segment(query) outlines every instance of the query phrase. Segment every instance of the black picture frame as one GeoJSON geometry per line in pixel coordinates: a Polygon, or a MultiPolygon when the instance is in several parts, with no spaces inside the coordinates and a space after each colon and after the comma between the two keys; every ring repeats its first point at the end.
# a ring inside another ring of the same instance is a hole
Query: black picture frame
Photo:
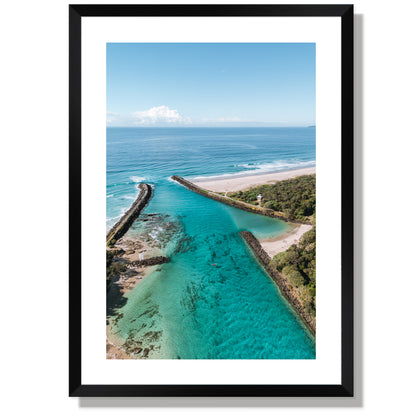
{"type": "Polygon", "coordinates": [[[223,397],[227,396],[272,397],[322,397],[353,396],[353,140],[353,5],[69,5],[69,387],[69,397],[130,397],[134,396],[171,397],[175,396],[190,397],[223,397]],[[82,384],[81,377],[81,125],[81,19],[85,16],[274,16],[341,16],[342,44],[341,102],[342,114],[341,118],[342,128],[341,136],[342,160],[342,211],[341,215],[342,225],[341,243],[342,247],[342,299],[341,303],[342,315],[342,377],[340,385],[90,385],[82,384]]]}

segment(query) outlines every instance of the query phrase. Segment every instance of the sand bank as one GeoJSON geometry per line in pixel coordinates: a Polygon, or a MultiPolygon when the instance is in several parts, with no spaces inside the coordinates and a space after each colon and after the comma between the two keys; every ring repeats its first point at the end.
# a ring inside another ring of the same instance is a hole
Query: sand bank
{"type": "Polygon", "coordinates": [[[202,180],[192,181],[193,183],[202,188],[216,192],[233,192],[247,189],[255,186],[273,183],[279,181],[293,178],[297,176],[315,174],[317,169],[314,166],[309,168],[306,168],[288,171],[271,173],[269,174],[255,175],[239,177],[234,177],[226,179],[223,178],[219,179],[202,180]]]}
{"type": "Polygon", "coordinates": [[[275,239],[271,240],[259,240],[262,247],[272,259],[277,253],[285,251],[293,244],[298,244],[300,240],[304,233],[312,229],[312,225],[304,224],[296,225],[288,232],[282,235],[275,239]]]}

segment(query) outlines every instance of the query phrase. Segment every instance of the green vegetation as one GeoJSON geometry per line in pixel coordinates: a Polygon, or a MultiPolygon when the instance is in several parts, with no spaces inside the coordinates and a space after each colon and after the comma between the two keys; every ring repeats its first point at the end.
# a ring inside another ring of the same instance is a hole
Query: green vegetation
{"type": "Polygon", "coordinates": [[[316,175],[306,175],[278,182],[274,184],[258,186],[245,191],[241,191],[227,195],[234,198],[257,206],[257,194],[262,193],[262,206],[281,213],[290,220],[299,220],[311,222],[314,228],[304,234],[299,243],[290,247],[285,252],[279,253],[272,259],[270,265],[277,270],[286,278],[302,304],[304,309],[308,315],[315,317],[316,269],[316,238],[315,217],[316,195],[316,175]]]}
{"type": "Polygon", "coordinates": [[[257,205],[257,195],[262,193],[262,206],[282,213],[290,220],[309,220],[315,211],[315,203],[316,199],[315,190],[316,175],[306,175],[291,179],[282,181],[269,185],[263,185],[252,188],[246,191],[241,191],[234,193],[229,193],[228,196],[241,201],[255,205],[257,205]]]}
{"type": "Polygon", "coordinates": [[[112,238],[109,242],[108,240],[107,247],[112,248],[114,248],[115,242],[116,244],[116,239],[112,238]]]}
{"type": "Polygon", "coordinates": [[[304,234],[298,245],[293,245],[286,251],[278,254],[271,260],[271,265],[284,275],[294,288],[298,295],[306,312],[310,315],[315,316],[316,268],[316,229],[314,224],[312,229],[304,234]]]}

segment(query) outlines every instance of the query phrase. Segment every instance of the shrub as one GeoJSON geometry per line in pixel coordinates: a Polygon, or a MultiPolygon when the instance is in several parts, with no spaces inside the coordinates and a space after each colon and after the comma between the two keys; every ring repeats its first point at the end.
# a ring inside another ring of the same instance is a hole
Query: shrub
{"type": "Polygon", "coordinates": [[[306,175],[295,178],[277,182],[271,185],[264,185],[253,188],[246,191],[240,191],[228,194],[229,197],[238,199],[251,204],[255,204],[259,193],[263,194],[263,207],[284,213],[290,219],[299,219],[303,220],[315,214],[316,197],[315,192],[315,183],[316,179],[315,175],[306,175]]]}
{"type": "Polygon", "coordinates": [[[308,286],[304,286],[299,289],[299,295],[301,300],[304,305],[311,303],[311,302],[313,299],[312,291],[308,286]]]}
{"type": "Polygon", "coordinates": [[[283,268],[282,272],[283,274],[294,286],[299,287],[303,285],[304,283],[304,279],[302,275],[296,267],[292,265],[288,265],[283,268]]]}
{"type": "Polygon", "coordinates": [[[299,264],[300,260],[299,253],[296,246],[292,245],[289,249],[284,252],[279,253],[273,258],[273,262],[272,264],[278,269],[276,270],[282,271],[283,268],[288,265],[293,265],[297,266],[299,264]]]}

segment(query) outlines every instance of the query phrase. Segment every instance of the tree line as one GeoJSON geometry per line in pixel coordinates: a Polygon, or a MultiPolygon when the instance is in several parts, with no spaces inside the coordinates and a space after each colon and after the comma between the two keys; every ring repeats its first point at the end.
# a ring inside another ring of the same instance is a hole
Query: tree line
{"type": "Polygon", "coordinates": [[[262,206],[282,213],[290,220],[298,219],[301,220],[306,220],[314,214],[316,201],[316,188],[315,184],[316,180],[316,175],[303,175],[295,178],[277,182],[274,184],[257,186],[246,191],[240,191],[228,194],[229,197],[254,205],[258,205],[257,198],[258,194],[262,194],[262,206]]]}

